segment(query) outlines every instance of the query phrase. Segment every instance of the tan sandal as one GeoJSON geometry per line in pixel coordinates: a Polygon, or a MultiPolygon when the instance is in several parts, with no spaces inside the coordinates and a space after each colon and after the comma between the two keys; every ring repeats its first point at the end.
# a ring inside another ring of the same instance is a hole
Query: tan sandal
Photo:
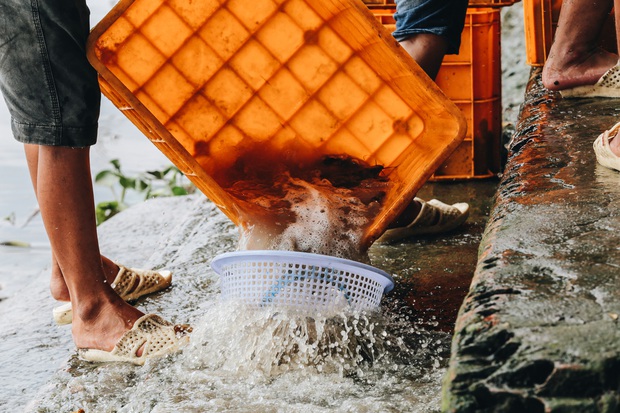
{"type": "MultiPolygon", "coordinates": [[[[111,286],[118,295],[125,301],[132,301],[149,294],[160,291],[170,286],[172,279],[172,272],[165,270],[157,271],[128,268],[117,264],[119,267],[119,271],[111,286]]],[[[69,302],[53,309],[53,318],[58,325],[63,325],[72,323],[72,307],[70,302],[69,302]]]]}
{"type": "Polygon", "coordinates": [[[612,151],[609,143],[611,139],[616,138],[620,128],[620,121],[610,129],[605,131],[601,134],[598,137],[593,144],[593,147],[598,163],[605,167],[613,170],[620,171],[620,158],[614,153],[612,151]]]}
{"type": "Polygon", "coordinates": [[[427,202],[419,198],[413,200],[420,202],[422,206],[416,218],[408,226],[389,229],[375,242],[380,243],[389,243],[406,239],[415,236],[446,233],[458,227],[464,223],[468,217],[469,213],[469,205],[466,203],[457,203],[452,205],[448,205],[438,200],[434,199],[427,202]]]}
{"type": "Polygon", "coordinates": [[[138,365],[143,365],[148,358],[156,357],[174,353],[178,351],[189,342],[189,334],[193,330],[188,325],[175,325],[154,314],[147,314],[136,320],[131,330],[127,331],[119,340],[112,351],[107,351],[92,349],[78,349],[78,354],[81,359],[91,362],[128,362],[138,365]],[[142,354],[137,357],[137,352],[142,348],[142,354]]]}

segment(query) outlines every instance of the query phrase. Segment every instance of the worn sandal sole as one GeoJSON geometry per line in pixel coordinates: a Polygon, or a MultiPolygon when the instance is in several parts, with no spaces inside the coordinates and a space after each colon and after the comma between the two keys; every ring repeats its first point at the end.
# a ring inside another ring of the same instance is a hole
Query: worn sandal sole
{"type": "MultiPolygon", "coordinates": [[[[172,279],[172,273],[167,270],[155,271],[151,270],[133,269],[119,265],[119,271],[112,285],[115,292],[125,301],[132,301],[142,297],[162,290],[171,285],[172,279]]],[[[64,304],[53,309],[53,319],[59,325],[72,324],[72,306],[70,302],[64,304]]]]}

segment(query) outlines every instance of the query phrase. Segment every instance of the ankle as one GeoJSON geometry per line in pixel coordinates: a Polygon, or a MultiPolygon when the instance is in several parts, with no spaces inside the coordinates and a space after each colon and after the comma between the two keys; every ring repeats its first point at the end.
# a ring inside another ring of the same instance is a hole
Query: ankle
{"type": "Polygon", "coordinates": [[[72,302],[74,317],[76,316],[82,321],[80,322],[89,324],[98,319],[104,315],[117,311],[117,308],[125,304],[123,300],[119,298],[113,291],[111,294],[103,293],[93,298],[89,298],[85,300],[77,300],[77,302],[72,302]]]}
{"type": "Polygon", "coordinates": [[[87,304],[83,302],[76,311],[74,306],[74,317],[72,325],[72,334],[75,345],[79,348],[85,348],[98,349],[106,351],[112,350],[119,339],[125,332],[131,329],[137,319],[144,315],[144,314],[134,307],[120,300],[120,302],[110,302],[104,301],[100,303],[91,302],[87,304]]]}
{"type": "Polygon", "coordinates": [[[57,266],[53,266],[51,273],[50,286],[50,291],[51,295],[55,300],[62,301],[70,301],[70,295],[64,279],[60,270],[57,266]]]}

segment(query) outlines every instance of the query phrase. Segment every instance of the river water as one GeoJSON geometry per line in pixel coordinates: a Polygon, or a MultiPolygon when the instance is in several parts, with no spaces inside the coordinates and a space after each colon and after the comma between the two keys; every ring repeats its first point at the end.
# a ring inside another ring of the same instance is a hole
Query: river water
{"type": "MultiPolygon", "coordinates": [[[[73,412],[81,408],[88,412],[202,412],[206,411],[261,412],[351,412],[406,411],[426,413],[440,411],[441,380],[445,372],[454,318],[475,269],[477,248],[493,198],[495,181],[428,184],[419,196],[453,202],[472,200],[472,216],[464,229],[451,236],[430,238],[391,246],[373,246],[370,251],[372,264],[398,276],[396,288],[385,300],[382,313],[364,317],[341,316],[334,319],[302,318],[223,307],[219,302],[217,276],[207,268],[209,258],[235,247],[237,232],[230,222],[209,202],[199,195],[136,205],[123,213],[122,228],[145,236],[138,248],[127,248],[127,242],[113,238],[118,229],[113,222],[102,226],[100,233],[104,252],[128,264],[155,266],[165,264],[177,274],[174,290],[138,304],[145,311],[161,312],[168,308],[175,321],[191,321],[196,327],[190,347],[180,355],[141,367],[122,365],[91,366],[77,360],[71,351],[70,330],[53,327],[48,313],[55,303],[47,295],[49,248],[30,185],[22,149],[10,136],[9,117],[4,106],[0,106],[0,172],[0,240],[22,246],[0,245],[0,379],[0,411],[73,412]],[[175,228],[162,244],[152,241],[154,233],[147,228],[175,228]],[[181,217],[166,215],[166,201],[184,213],[181,217]]],[[[170,162],[109,103],[103,100],[99,142],[92,150],[92,173],[108,167],[109,160],[118,158],[127,174],[162,168],[170,162]]],[[[521,4],[503,10],[503,102],[505,123],[514,123],[529,70],[524,61],[521,4]]],[[[91,1],[92,22],[100,20],[112,5],[111,1],[91,1]]],[[[107,187],[95,187],[97,201],[113,199],[107,187]]]]}

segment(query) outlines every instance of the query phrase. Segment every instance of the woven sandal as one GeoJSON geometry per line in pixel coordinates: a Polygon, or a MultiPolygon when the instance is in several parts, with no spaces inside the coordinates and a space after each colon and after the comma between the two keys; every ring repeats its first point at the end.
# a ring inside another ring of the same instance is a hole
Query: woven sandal
{"type": "MultiPolygon", "coordinates": [[[[132,301],[149,294],[160,291],[168,287],[172,281],[172,273],[166,270],[156,271],[129,268],[119,265],[119,271],[115,279],[111,285],[115,292],[125,301],[132,301]]],[[[53,317],[58,326],[72,323],[72,307],[70,302],[69,302],[53,309],[53,317]]]]}
{"type": "Polygon", "coordinates": [[[119,340],[112,351],[107,351],[92,349],[78,349],[78,354],[81,359],[91,362],[128,362],[138,365],[143,365],[147,359],[177,352],[189,342],[189,335],[191,327],[184,325],[175,325],[154,314],[147,314],[136,320],[132,329],[126,332],[119,340]],[[135,355],[141,347],[143,350],[140,356],[135,355]]]}
{"type": "Polygon", "coordinates": [[[616,138],[617,140],[617,135],[620,129],[620,121],[610,129],[600,134],[593,144],[593,147],[598,163],[605,167],[618,171],[620,171],[620,158],[612,152],[609,143],[611,139],[616,138]]]}
{"type": "Polygon", "coordinates": [[[389,243],[420,235],[426,235],[446,233],[458,227],[464,223],[468,217],[469,213],[469,205],[466,203],[457,203],[452,205],[448,205],[440,201],[433,199],[427,202],[419,198],[414,199],[423,205],[418,215],[410,224],[405,227],[394,228],[386,230],[382,236],[375,242],[380,243],[389,243]]]}
{"type": "Polygon", "coordinates": [[[620,60],[616,65],[610,69],[593,85],[577,86],[577,87],[561,90],[560,93],[564,98],[586,98],[595,97],[620,98],[620,60]]]}

